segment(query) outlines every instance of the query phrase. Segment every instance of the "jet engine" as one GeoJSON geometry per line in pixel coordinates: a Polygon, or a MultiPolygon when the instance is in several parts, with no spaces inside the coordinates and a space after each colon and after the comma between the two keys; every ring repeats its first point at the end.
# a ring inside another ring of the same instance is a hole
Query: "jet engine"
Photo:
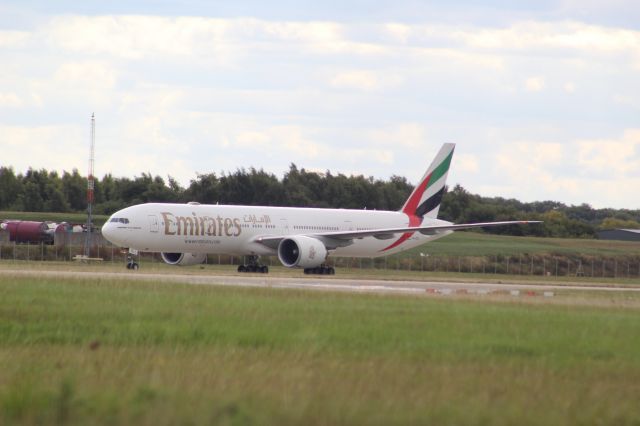
{"type": "Polygon", "coordinates": [[[162,260],[166,263],[171,265],[186,266],[200,264],[204,262],[207,254],[201,253],[167,253],[163,252],[161,255],[162,260]]]}
{"type": "Polygon", "coordinates": [[[284,239],[279,243],[278,250],[278,257],[280,261],[284,266],[289,267],[314,268],[323,264],[327,256],[327,250],[322,242],[315,238],[304,236],[294,236],[284,239]]]}

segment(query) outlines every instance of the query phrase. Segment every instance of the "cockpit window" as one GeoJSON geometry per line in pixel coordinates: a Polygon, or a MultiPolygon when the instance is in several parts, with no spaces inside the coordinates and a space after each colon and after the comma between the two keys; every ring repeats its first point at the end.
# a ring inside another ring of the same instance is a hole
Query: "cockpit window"
{"type": "Polygon", "coordinates": [[[127,224],[129,223],[129,219],[127,218],[118,218],[112,217],[110,221],[111,222],[113,222],[127,224]]]}

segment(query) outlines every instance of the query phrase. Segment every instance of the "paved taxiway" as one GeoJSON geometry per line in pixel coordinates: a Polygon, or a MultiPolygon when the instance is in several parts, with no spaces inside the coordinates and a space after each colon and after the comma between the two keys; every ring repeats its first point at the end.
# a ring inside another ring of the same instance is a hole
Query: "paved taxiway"
{"type": "Polygon", "coordinates": [[[92,278],[130,279],[155,282],[170,282],[201,285],[218,285],[229,286],[296,289],[353,292],[367,292],[393,294],[422,294],[429,293],[450,294],[454,293],[479,294],[510,293],[514,295],[531,294],[551,296],[558,290],[611,292],[640,292],[640,287],[620,287],[592,284],[588,285],[570,284],[561,285],[551,284],[463,282],[417,281],[403,281],[356,279],[347,279],[328,277],[301,276],[300,278],[250,274],[244,275],[161,274],[138,272],[124,272],[120,273],[108,272],[40,270],[0,270],[0,275],[11,275],[58,278],[92,278]]]}

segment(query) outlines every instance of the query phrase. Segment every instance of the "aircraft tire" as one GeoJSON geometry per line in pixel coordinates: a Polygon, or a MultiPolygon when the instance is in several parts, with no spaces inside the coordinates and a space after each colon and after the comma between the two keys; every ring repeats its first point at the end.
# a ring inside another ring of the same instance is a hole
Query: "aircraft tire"
{"type": "Polygon", "coordinates": [[[241,273],[246,272],[246,268],[245,265],[239,265],[237,269],[238,272],[241,273]]]}
{"type": "Polygon", "coordinates": [[[311,268],[305,268],[304,270],[304,274],[323,275],[335,275],[335,270],[333,267],[319,266],[321,267],[311,268]]]}
{"type": "Polygon", "coordinates": [[[268,273],[269,271],[269,270],[268,266],[264,265],[260,267],[260,271],[258,271],[264,274],[268,273]]]}
{"type": "Polygon", "coordinates": [[[135,262],[134,261],[131,265],[131,269],[135,271],[137,271],[139,268],[139,264],[135,262]]]}

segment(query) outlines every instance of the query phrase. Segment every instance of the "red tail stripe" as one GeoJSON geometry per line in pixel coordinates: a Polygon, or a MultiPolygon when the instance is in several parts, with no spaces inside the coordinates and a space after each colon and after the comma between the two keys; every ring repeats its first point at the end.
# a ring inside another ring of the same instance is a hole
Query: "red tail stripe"
{"type": "Polygon", "coordinates": [[[416,189],[406,204],[405,208],[403,210],[404,213],[410,216],[415,215],[420,200],[431,178],[432,172],[424,179],[416,189]]]}
{"type": "MultiPolygon", "coordinates": [[[[390,245],[382,250],[380,251],[385,251],[389,250],[398,246],[410,238],[413,232],[409,232],[403,234],[400,238],[390,245]]],[[[412,214],[408,214],[409,222],[409,227],[414,227],[420,225],[422,219],[412,214]]]]}
{"type": "MultiPolygon", "coordinates": [[[[409,218],[409,227],[417,226],[421,223],[421,219],[415,215],[420,200],[431,178],[432,172],[420,183],[408,201],[403,211],[409,218]]],[[[380,251],[386,251],[398,246],[410,238],[413,232],[404,233],[400,238],[390,245],[382,250],[380,251]]]]}

